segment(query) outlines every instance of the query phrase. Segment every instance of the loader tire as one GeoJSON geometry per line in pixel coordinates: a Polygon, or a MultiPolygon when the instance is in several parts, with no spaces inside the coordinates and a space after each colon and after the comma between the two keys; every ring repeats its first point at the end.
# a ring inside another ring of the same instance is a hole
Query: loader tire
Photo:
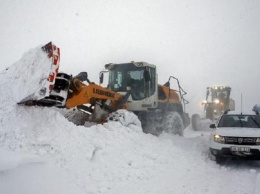
{"type": "Polygon", "coordinates": [[[167,133],[171,133],[175,135],[183,136],[184,126],[183,121],[179,113],[174,111],[173,111],[166,113],[163,119],[163,131],[167,133]]]}
{"type": "Polygon", "coordinates": [[[192,114],[192,129],[195,131],[199,130],[201,128],[200,123],[200,116],[198,114],[194,114],[193,116],[192,114]]]}
{"type": "Polygon", "coordinates": [[[191,121],[191,120],[188,113],[183,113],[182,115],[183,125],[184,123],[184,128],[185,128],[190,125],[191,121]]]}
{"type": "Polygon", "coordinates": [[[211,105],[209,105],[206,109],[206,118],[212,120],[213,120],[214,116],[213,118],[214,111],[214,107],[211,105]]]}

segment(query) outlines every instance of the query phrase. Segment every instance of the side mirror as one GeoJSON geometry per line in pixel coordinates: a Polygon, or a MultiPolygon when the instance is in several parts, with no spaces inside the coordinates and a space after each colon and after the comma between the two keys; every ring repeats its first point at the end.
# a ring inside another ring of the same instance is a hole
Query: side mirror
{"type": "Polygon", "coordinates": [[[102,72],[100,72],[99,79],[99,83],[102,84],[103,82],[104,77],[104,73],[102,72]]]}
{"type": "Polygon", "coordinates": [[[216,129],[216,125],[214,124],[210,124],[210,126],[209,127],[214,129],[215,127],[216,129]]]}
{"type": "Polygon", "coordinates": [[[144,78],[145,82],[149,82],[151,79],[150,72],[148,70],[144,70],[144,78]]]}

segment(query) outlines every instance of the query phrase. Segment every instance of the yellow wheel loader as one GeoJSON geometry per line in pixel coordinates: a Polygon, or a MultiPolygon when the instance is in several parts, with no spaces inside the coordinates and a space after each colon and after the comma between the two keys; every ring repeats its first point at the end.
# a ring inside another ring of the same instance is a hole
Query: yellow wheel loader
{"type": "MultiPolygon", "coordinates": [[[[212,121],[216,120],[227,110],[235,110],[235,101],[230,97],[231,93],[231,87],[227,86],[211,86],[206,88],[206,100],[203,101],[202,104],[204,107],[205,117],[201,118],[207,119],[212,121]]],[[[191,119],[192,127],[195,131],[200,129],[200,117],[198,114],[194,114],[191,119]]]]}
{"type": "Polygon", "coordinates": [[[104,65],[106,70],[100,73],[100,84],[95,84],[89,80],[87,72],[82,72],[75,76],[58,72],[59,62],[60,57],[59,52],[54,52],[57,47],[50,42],[41,48],[51,60],[51,64],[45,64],[51,66],[50,74],[48,78],[35,93],[27,97],[17,104],[32,106],[54,106],[68,109],[75,108],[90,113],[89,122],[103,123],[109,120],[118,120],[111,114],[121,109],[133,112],[138,117],[141,122],[142,126],[144,132],[158,135],[164,131],[179,135],[183,135],[184,128],[190,124],[190,120],[189,116],[185,111],[185,105],[189,102],[182,97],[187,93],[181,87],[177,78],[170,76],[168,80],[164,85],[158,84],[157,70],[155,65],[144,62],[134,62],[115,64],[112,63],[104,65]],[[171,89],[170,84],[174,79],[177,83],[178,89],[171,89]],[[105,73],[108,73],[108,80],[106,86],[102,86],[105,73]]]}

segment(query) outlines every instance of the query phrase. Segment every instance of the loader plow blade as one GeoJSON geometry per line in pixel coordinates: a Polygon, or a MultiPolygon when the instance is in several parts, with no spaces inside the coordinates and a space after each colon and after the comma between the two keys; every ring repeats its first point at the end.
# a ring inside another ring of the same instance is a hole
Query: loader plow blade
{"type": "MultiPolygon", "coordinates": [[[[39,83],[34,84],[38,84],[38,88],[34,92],[23,99],[19,102],[17,104],[21,105],[25,105],[29,106],[38,105],[52,106],[56,104],[56,102],[52,102],[48,100],[47,100],[54,87],[55,81],[58,74],[60,58],[60,49],[50,42],[42,47],[41,48],[42,52],[46,53],[45,60],[36,60],[33,62],[35,66],[40,65],[45,66],[46,72],[42,72],[43,77],[39,78],[39,83]],[[43,61],[45,62],[42,64],[38,64],[43,61]]],[[[35,69],[36,71],[39,69],[35,69]]]]}

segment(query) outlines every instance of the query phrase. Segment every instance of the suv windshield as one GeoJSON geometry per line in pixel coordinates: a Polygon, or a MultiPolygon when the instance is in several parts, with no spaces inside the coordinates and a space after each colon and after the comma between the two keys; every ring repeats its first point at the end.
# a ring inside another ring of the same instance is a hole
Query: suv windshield
{"type": "Polygon", "coordinates": [[[260,128],[260,116],[258,115],[223,115],[220,120],[218,124],[218,127],[231,127],[254,128],[260,128]]]}

